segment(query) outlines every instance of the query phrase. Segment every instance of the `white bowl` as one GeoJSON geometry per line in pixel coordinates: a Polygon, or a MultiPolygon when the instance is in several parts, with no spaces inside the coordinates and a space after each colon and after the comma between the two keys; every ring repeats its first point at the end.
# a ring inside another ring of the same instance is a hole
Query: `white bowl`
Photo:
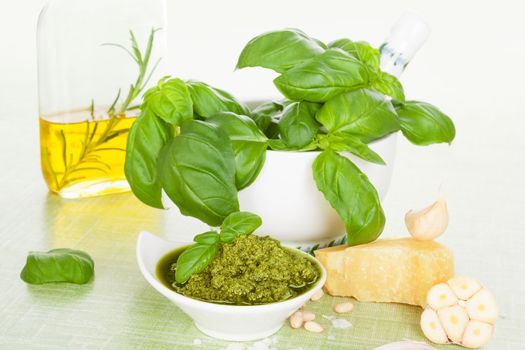
{"type": "MultiPolygon", "coordinates": [[[[198,329],[207,335],[219,339],[234,341],[247,341],[265,338],[273,334],[279,330],[289,316],[309,300],[312,295],[322,288],[326,279],[326,272],[322,265],[316,262],[322,272],[321,278],[310,290],[294,298],[285,301],[263,305],[247,306],[224,305],[200,301],[179,294],[165,286],[156,276],[156,267],[159,260],[167,253],[188,243],[166,241],[148,232],[141,232],[138,238],[136,250],[137,259],[140,270],[150,285],[167,298],[174,303],[192,319],[198,329]]],[[[306,256],[313,259],[305,253],[300,252],[306,256]]]]}
{"type": "MultiPolygon", "coordinates": [[[[240,209],[258,214],[263,219],[263,224],[255,233],[269,235],[286,245],[308,250],[315,246],[320,247],[339,243],[345,232],[344,224],[336,212],[317,189],[312,173],[312,163],[320,152],[300,152],[274,151],[268,150],[266,156],[266,161],[257,179],[247,188],[239,192],[240,209]]],[[[381,200],[386,195],[391,179],[394,163],[397,140],[397,132],[371,143],[369,146],[382,157],[387,165],[379,165],[364,161],[350,154],[344,154],[356,164],[367,176],[378,192],[381,200]]],[[[196,234],[208,230],[208,226],[196,219],[182,216],[166,196],[164,202],[167,207],[173,208],[178,231],[196,234]]]]}

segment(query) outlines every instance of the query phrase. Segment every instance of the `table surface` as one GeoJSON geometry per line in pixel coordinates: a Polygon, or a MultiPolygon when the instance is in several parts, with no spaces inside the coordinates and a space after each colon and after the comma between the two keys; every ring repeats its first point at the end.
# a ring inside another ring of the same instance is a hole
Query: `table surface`
{"type": "MultiPolygon", "coordinates": [[[[287,324],[273,337],[262,342],[241,345],[213,340],[200,333],[180,310],[152,289],[141,276],[135,260],[135,242],[139,230],[147,230],[169,239],[184,240],[189,236],[175,232],[171,213],[146,207],[129,193],[88,199],[66,200],[48,193],[40,174],[39,163],[37,121],[30,118],[14,118],[3,112],[0,116],[0,181],[1,185],[0,206],[0,348],[80,348],[87,349],[182,348],[231,349],[260,346],[281,349],[371,349],[386,342],[406,339],[423,340],[418,324],[420,309],[404,305],[357,303],[354,313],[343,317],[352,323],[352,329],[336,329],[324,316],[333,316],[332,307],[340,298],[325,297],[321,302],[307,305],[317,314],[326,331],[321,334],[308,333],[303,330],[292,330],[287,324]],[[63,284],[28,286],[20,280],[19,274],[29,250],[47,250],[56,247],[72,247],[90,252],[96,263],[96,276],[93,282],[82,286],[63,284]]],[[[454,250],[458,273],[476,277],[497,295],[502,315],[488,349],[516,349],[523,345],[522,336],[525,329],[525,304],[524,253],[523,178],[525,163],[518,153],[513,162],[504,161],[503,154],[511,151],[510,145],[492,139],[489,145],[472,136],[457,139],[457,145],[420,148],[411,145],[400,138],[395,169],[390,191],[384,203],[388,221],[384,237],[407,235],[403,225],[403,213],[410,208],[420,206],[442,194],[448,199],[451,218],[449,229],[439,240],[454,250]]],[[[523,141],[513,141],[515,150],[523,150],[523,141]]]]}

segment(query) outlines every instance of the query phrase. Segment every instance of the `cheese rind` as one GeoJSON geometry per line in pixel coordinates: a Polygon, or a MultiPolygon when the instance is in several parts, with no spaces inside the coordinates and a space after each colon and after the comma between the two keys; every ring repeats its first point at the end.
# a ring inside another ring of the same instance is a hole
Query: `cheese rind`
{"type": "Polygon", "coordinates": [[[391,302],[425,306],[427,293],[434,284],[445,282],[454,276],[454,264],[452,252],[446,247],[434,241],[419,241],[409,238],[379,240],[371,243],[351,247],[345,246],[339,246],[322,249],[315,251],[315,255],[325,268],[328,274],[325,289],[330,295],[353,297],[360,301],[375,302],[391,302]]]}

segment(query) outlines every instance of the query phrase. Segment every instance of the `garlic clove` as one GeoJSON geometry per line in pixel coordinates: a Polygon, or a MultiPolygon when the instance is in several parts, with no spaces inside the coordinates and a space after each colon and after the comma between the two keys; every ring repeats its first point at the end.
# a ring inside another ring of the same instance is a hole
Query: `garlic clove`
{"type": "Polygon", "coordinates": [[[466,303],[466,309],[470,318],[470,319],[484,322],[494,324],[498,317],[498,309],[494,295],[490,291],[486,289],[482,289],[469,299],[466,303]]]}
{"type": "Polygon", "coordinates": [[[448,307],[438,310],[437,313],[439,319],[449,339],[453,342],[457,343],[461,342],[465,329],[469,321],[468,315],[465,309],[457,305],[448,307]]]}
{"type": "Polygon", "coordinates": [[[490,324],[474,320],[471,320],[468,324],[465,331],[462,340],[460,344],[468,348],[479,348],[487,344],[490,339],[492,335],[493,330],[493,326],[490,324]]]}
{"type": "Polygon", "coordinates": [[[410,234],[417,240],[431,240],[439,236],[444,233],[448,225],[448,211],[446,201],[440,197],[435,203],[421,210],[417,211],[412,210],[406,213],[405,218],[405,223],[410,234]]]}
{"type": "Polygon", "coordinates": [[[444,344],[448,343],[448,338],[442,326],[437,314],[434,310],[428,308],[423,311],[421,318],[420,325],[422,330],[425,336],[431,341],[438,344],[444,344]]]}
{"type": "Polygon", "coordinates": [[[454,293],[459,299],[466,300],[470,298],[482,288],[479,282],[471,278],[459,276],[451,278],[447,283],[452,289],[454,293]]]}
{"type": "Polygon", "coordinates": [[[445,283],[441,283],[432,287],[429,291],[427,295],[427,302],[430,307],[436,310],[449,306],[455,305],[458,303],[458,299],[450,287],[445,283]]]}

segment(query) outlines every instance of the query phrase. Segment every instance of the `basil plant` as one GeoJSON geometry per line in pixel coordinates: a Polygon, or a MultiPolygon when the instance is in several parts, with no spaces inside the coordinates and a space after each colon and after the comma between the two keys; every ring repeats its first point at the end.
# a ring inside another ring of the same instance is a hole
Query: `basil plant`
{"type": "Polygon", "coordinates": [[[454,124],[449,117],[429,103],[406,99],[402,84],[393,75],[380,71],[380,51],[367,43],[342,39],[326,44],[296,29],[287,29],[263,34],[252,39],[241,52],[236,68],[261,67],[272,69],[280,75],[273,82],[284,96],[282,100],[265,103],[251,110],[227,92],[201,82],[166,77],[145,94],[140,116],[132,126],[128,139],[125,169],[126,176],[135,195],[143,202],[153,207],[162,208],[161,195],[163,190],[185,215],[193,216],[213,227],[220,227],[226,218],[239,210],[238,191],[248,186],[255,180],[264,164],[267,150],[319,152],[312,169],[317,187],[345,223],[348,245],[355,245],[373,241],[381,234],[385,223],[385,216],[376,190],[367,177],[343,152],[348,152],[368,162],[384,164],[383,159],[369,147],[370,143],[400,130],[412,144],[421,145],[451,143],[455,136],[454,124]]]}

